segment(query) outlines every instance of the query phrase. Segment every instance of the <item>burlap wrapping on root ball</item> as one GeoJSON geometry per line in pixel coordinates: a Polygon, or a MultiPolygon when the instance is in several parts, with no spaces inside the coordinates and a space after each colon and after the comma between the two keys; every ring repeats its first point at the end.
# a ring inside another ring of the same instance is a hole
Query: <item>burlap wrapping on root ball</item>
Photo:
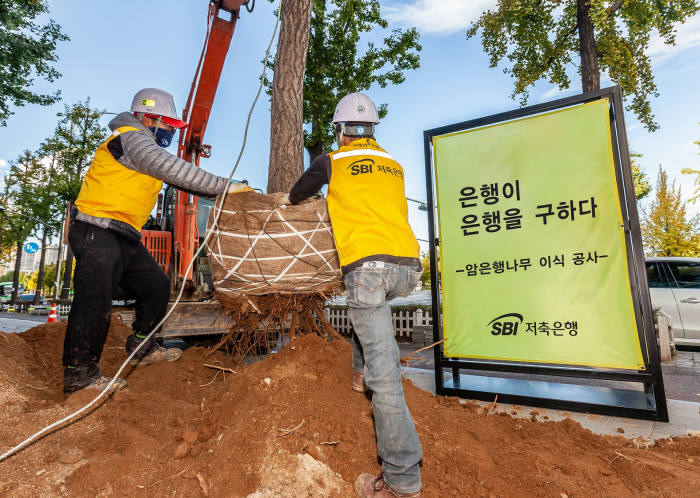
{"type": "Polygon", "coordinates": [[[217,225],[212,228],[216,207],[210,210],[208,225],[214,231],[208,243],[209,261],[214,285],[217,296],[222,302],[246,296],[276,294],[308,294],[319,293],[329,296],[340,292],[344,289],[327,206],[325,199],[312,199],[297,205],[278,206],[272,196],[250,192],[227,195],[217,225]]]}
{"type": "Polygon", "coordinates": [[[226,345],[236,359],[249,354],[267,351],[275,345],[281,334],[286,334],[291,338],[298,334],[315,333],[325,337],[338,335],[323,316],[324,302],[332,295],[342,292],[344,288],[325,199],[312,199],[297,205],[277,205],[275,197],[251,192],[227,195],[217,225],[212,227],[217,207],[210,209],[208,226],[213,232],[207,246],[215,293],[230,321],[230,328],[214,349],[226,345]]]}

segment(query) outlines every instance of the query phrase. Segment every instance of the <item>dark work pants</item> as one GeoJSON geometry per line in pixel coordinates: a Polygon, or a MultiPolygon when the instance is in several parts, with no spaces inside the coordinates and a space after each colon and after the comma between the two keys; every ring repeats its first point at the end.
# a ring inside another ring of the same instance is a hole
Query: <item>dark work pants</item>
{"type": "MultiPolygon", "coordinates": [[[[135,320],[132,326],[135,333],[146,336],[165,314],[169,295],[169,280],[141,242],[133,242],[111,231],[83,222],[75,220],[70,224],[69,243],[76,260],[74,276],[74,298],[69,316],[64,345],[63,366],[80,367],[97,366],[102,353],[108,330],[112,297],[118,286],[122,288],[130,299],[135,299],[135,320]]],[[[147,344],[139,352],[149,349],[147,344]]]]}

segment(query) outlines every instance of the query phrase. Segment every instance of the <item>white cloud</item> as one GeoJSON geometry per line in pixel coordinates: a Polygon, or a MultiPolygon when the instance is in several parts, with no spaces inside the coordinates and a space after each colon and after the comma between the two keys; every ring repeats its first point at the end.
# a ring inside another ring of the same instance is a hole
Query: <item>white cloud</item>
{"type": "MultiPolygon", "coordinates": [[[[570,87],[566,89],[561,89],[558,87],[553,87],[542,94],[539,98],[539,103],[566,97],[572,95],[578,94],[582,93],[580,75],[573,69],[568,72],[569,79],[572,81],[570,87]]],[[[605,88],[613,85],[614,84],[608,75],[604,73],[601,76],[600,87],[605,88]]]]}
{"type": "Polygon", "coordinates": [[[675,45],[669,45],[665,44],[663,38],[657,35],[652,38],[650,42],[647,54],[652,58],[653,62],[659,64],[664,62],[671,57],[687,49],[700,46],[700,15],[696,15],[683,24],[678,25],[676,35],[675,45]]]}
{"type": "Polygon", "coordinates": [[[498,5],[496,0],[411,0],[388,6],[383,6],[382,10],[390,21],[394,23],[417,27],[420,32],[439,35],[449,35],[461,30],[464,30],[485,11],[498,5]]]}
{"type": "Polygon", "coordinates": [[[567,89],[561,89],[558,87],[552,87],[541,95],[539,99],[540,102],[543,102],[560,98],[576,93],[576,89],[571,87],[567,89]]]}
{"type": "Polygon", "coordinates": [[[697,142],[692,140],[686,143],[682,146],[682,150],[689,152],[699,152],[700,154],[700,147],[699,147],[697,142]]]}

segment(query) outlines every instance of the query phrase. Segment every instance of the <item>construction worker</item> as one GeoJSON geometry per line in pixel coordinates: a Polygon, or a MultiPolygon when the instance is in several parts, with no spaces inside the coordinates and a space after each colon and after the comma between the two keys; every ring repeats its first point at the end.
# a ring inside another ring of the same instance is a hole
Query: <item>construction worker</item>
{"type": "Polygon", "coordinates": [[[371,390],[378,451],[382,464],[382,475],[361,474],[355,482],[355,491],[362,497],[421,497],[420,463],[422,456],[421,445],[404,397],[401,375],[399,349],[395,338],[391,312],[387,300],[410,293],[420,279],[422,268],[419,258],[419,246],[408,222],[403,169],[374,139],[374,128],[379,122],[376,107],[370,98],[360,93],[352,93],[342,98],[337,105],[333,118],[339,149],[316,158],[290,191],[287,198],[291,204],[296,204],[316,193],[324,184],[328,184],[327,202],[336,245],[347,290],[348,313],[355,331],[353,358],[353,389],[360,391],[371,390]]]}
{"type": "MultiPolygon", "coordinates": [[[[108,331],[112,295],[119,286],[135,301],[135,318],[133,332],[126,340],[126,353],[133,352],[165,314],[170,290],[169,280],[142,243],[140,231],[154,207],[163,182],[198,196],[213,197],[228,190],[235,193],[249,188],[243,184],[231,183],[226,179],[207,172],[165,151],[170,144],[176,130],[188,125],[178,118],[172,95],[162,90],[147,88],[136,92],[130,111],[119,114],[109,124],[112,134],[97,150],[88,170],[71,214],[69,245],[76,259],[74,278],[74,298],[68,320],[63,352],[64,378],[64,392],[68,394],[86,388],[103,390],[111,379],[102,375],[98,366],[108,331]]],[[[161,347],[152,336],[134,358],[143,364],[177,360],[182,354],[181,349],[161,347]]],[[[117,378],[110,391],[124,388],[127,381],[117,378]]]]}

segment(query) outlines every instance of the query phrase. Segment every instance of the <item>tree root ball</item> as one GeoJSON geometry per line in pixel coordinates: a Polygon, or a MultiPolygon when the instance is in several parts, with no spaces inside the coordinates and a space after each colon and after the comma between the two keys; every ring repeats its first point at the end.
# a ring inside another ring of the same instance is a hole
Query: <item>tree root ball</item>
{"type": "Polygon", "coordinates": [[[238,361],[248,354],[260,354],[270,352],[276,345],[280,336],[286,334],[292,339],[296,336],[308,334],[315,334],[321,337],[341,337],[325,318],[323,311],[327,297],[321,293],[291,295],[287,294],[271,294],[259,296],[245,296],[232,298],[220,292],[217,296],[230,321],[230,329],[213,349],[226,348],[238,361]]]}

